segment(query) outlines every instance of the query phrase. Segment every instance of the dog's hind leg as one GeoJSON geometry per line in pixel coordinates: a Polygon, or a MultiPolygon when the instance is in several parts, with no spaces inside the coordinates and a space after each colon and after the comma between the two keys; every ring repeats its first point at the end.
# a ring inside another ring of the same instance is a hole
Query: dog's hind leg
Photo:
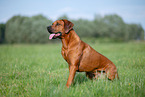
{"type": "Polygon", "coordinates": [[[86,76],[90,79],[92,80],[95,76],[96,75],[92,73],[94,72],[86,72],[86,76]]]}
{"type": "Polygon", "coordinates": [[[106,70],[107,78],[111,80],[114,80],[115,78],[119,79],[118,73],[116,67],[111,67],[106,70]]]}

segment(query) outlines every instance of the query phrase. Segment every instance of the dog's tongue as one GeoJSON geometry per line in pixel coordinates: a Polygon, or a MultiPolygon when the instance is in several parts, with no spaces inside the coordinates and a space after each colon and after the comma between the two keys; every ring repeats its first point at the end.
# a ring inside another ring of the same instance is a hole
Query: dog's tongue
{"type": "Polygon", "coordinates": [[[52,39],[55,34],[51,34],[49,37],[50,41],[52,39]]]}

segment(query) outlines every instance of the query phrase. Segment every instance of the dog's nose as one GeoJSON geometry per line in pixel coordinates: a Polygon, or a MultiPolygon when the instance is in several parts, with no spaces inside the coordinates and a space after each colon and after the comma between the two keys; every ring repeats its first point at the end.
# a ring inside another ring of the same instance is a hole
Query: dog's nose
{"type": "Polygon", "coordinates": [[[47,29],[50,34],[52,33],[51,28],[51,26],[48,26],[47,29]]]}
{"type": "Polygon", "coordinates": [[[47,29],[48,30],[52,27],[50,26],[48,26],[47,29]]]}

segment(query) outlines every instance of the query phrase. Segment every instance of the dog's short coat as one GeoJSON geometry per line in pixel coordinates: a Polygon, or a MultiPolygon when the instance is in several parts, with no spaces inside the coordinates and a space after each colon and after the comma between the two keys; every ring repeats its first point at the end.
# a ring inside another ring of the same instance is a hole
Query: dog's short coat
{"type": "Polygon", "coordinates": [[[69,87],[72,83],[76,72],[86,72],[86,76],[90,78],[90,79],[97,78],[98,78],[99,75],[100,77],[101,71],[105,74],[106,74],[107,78],[111,80],[115,79],[116,77],[119,78],[118,75],[116,66],[107,58],[93,49],[93,48],[81,40],[80,39],[78,35],[76,33],[73,28],[74,24],[71,22],[67,20],[56,20],[52,25],[47,27],[47,29],[51,35],[50,35],[49,39],[54,39],[58,38],[61,39],[62,43],[62,49],[61,53],[63,57],[67,62],[69,66],[69,75],[68,80],[66,85],[69,89],[69,87]]]}

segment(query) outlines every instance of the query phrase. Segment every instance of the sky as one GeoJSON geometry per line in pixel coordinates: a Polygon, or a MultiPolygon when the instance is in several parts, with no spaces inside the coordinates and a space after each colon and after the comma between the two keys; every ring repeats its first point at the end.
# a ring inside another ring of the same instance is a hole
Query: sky
{"type": "Polygon", "coordinates": [[[36,15],[41,14],[48,18],[48,19],[52,19],[54,21],[59,17],[65,14],[66,15],[70,18],[73,19],[77,19],[81,18],[91,20],[93,20],[95,15],[101,15],[102,17],[106,15],[113,14],[117,14],[122,17],[122,18],[126,23],[130,23],[141,24],[144,29],[145,29],[145,0],[0,0],[0,23],[5,23],[12,17],[16,15],[28,16],[32,16],[36,15]]]}

